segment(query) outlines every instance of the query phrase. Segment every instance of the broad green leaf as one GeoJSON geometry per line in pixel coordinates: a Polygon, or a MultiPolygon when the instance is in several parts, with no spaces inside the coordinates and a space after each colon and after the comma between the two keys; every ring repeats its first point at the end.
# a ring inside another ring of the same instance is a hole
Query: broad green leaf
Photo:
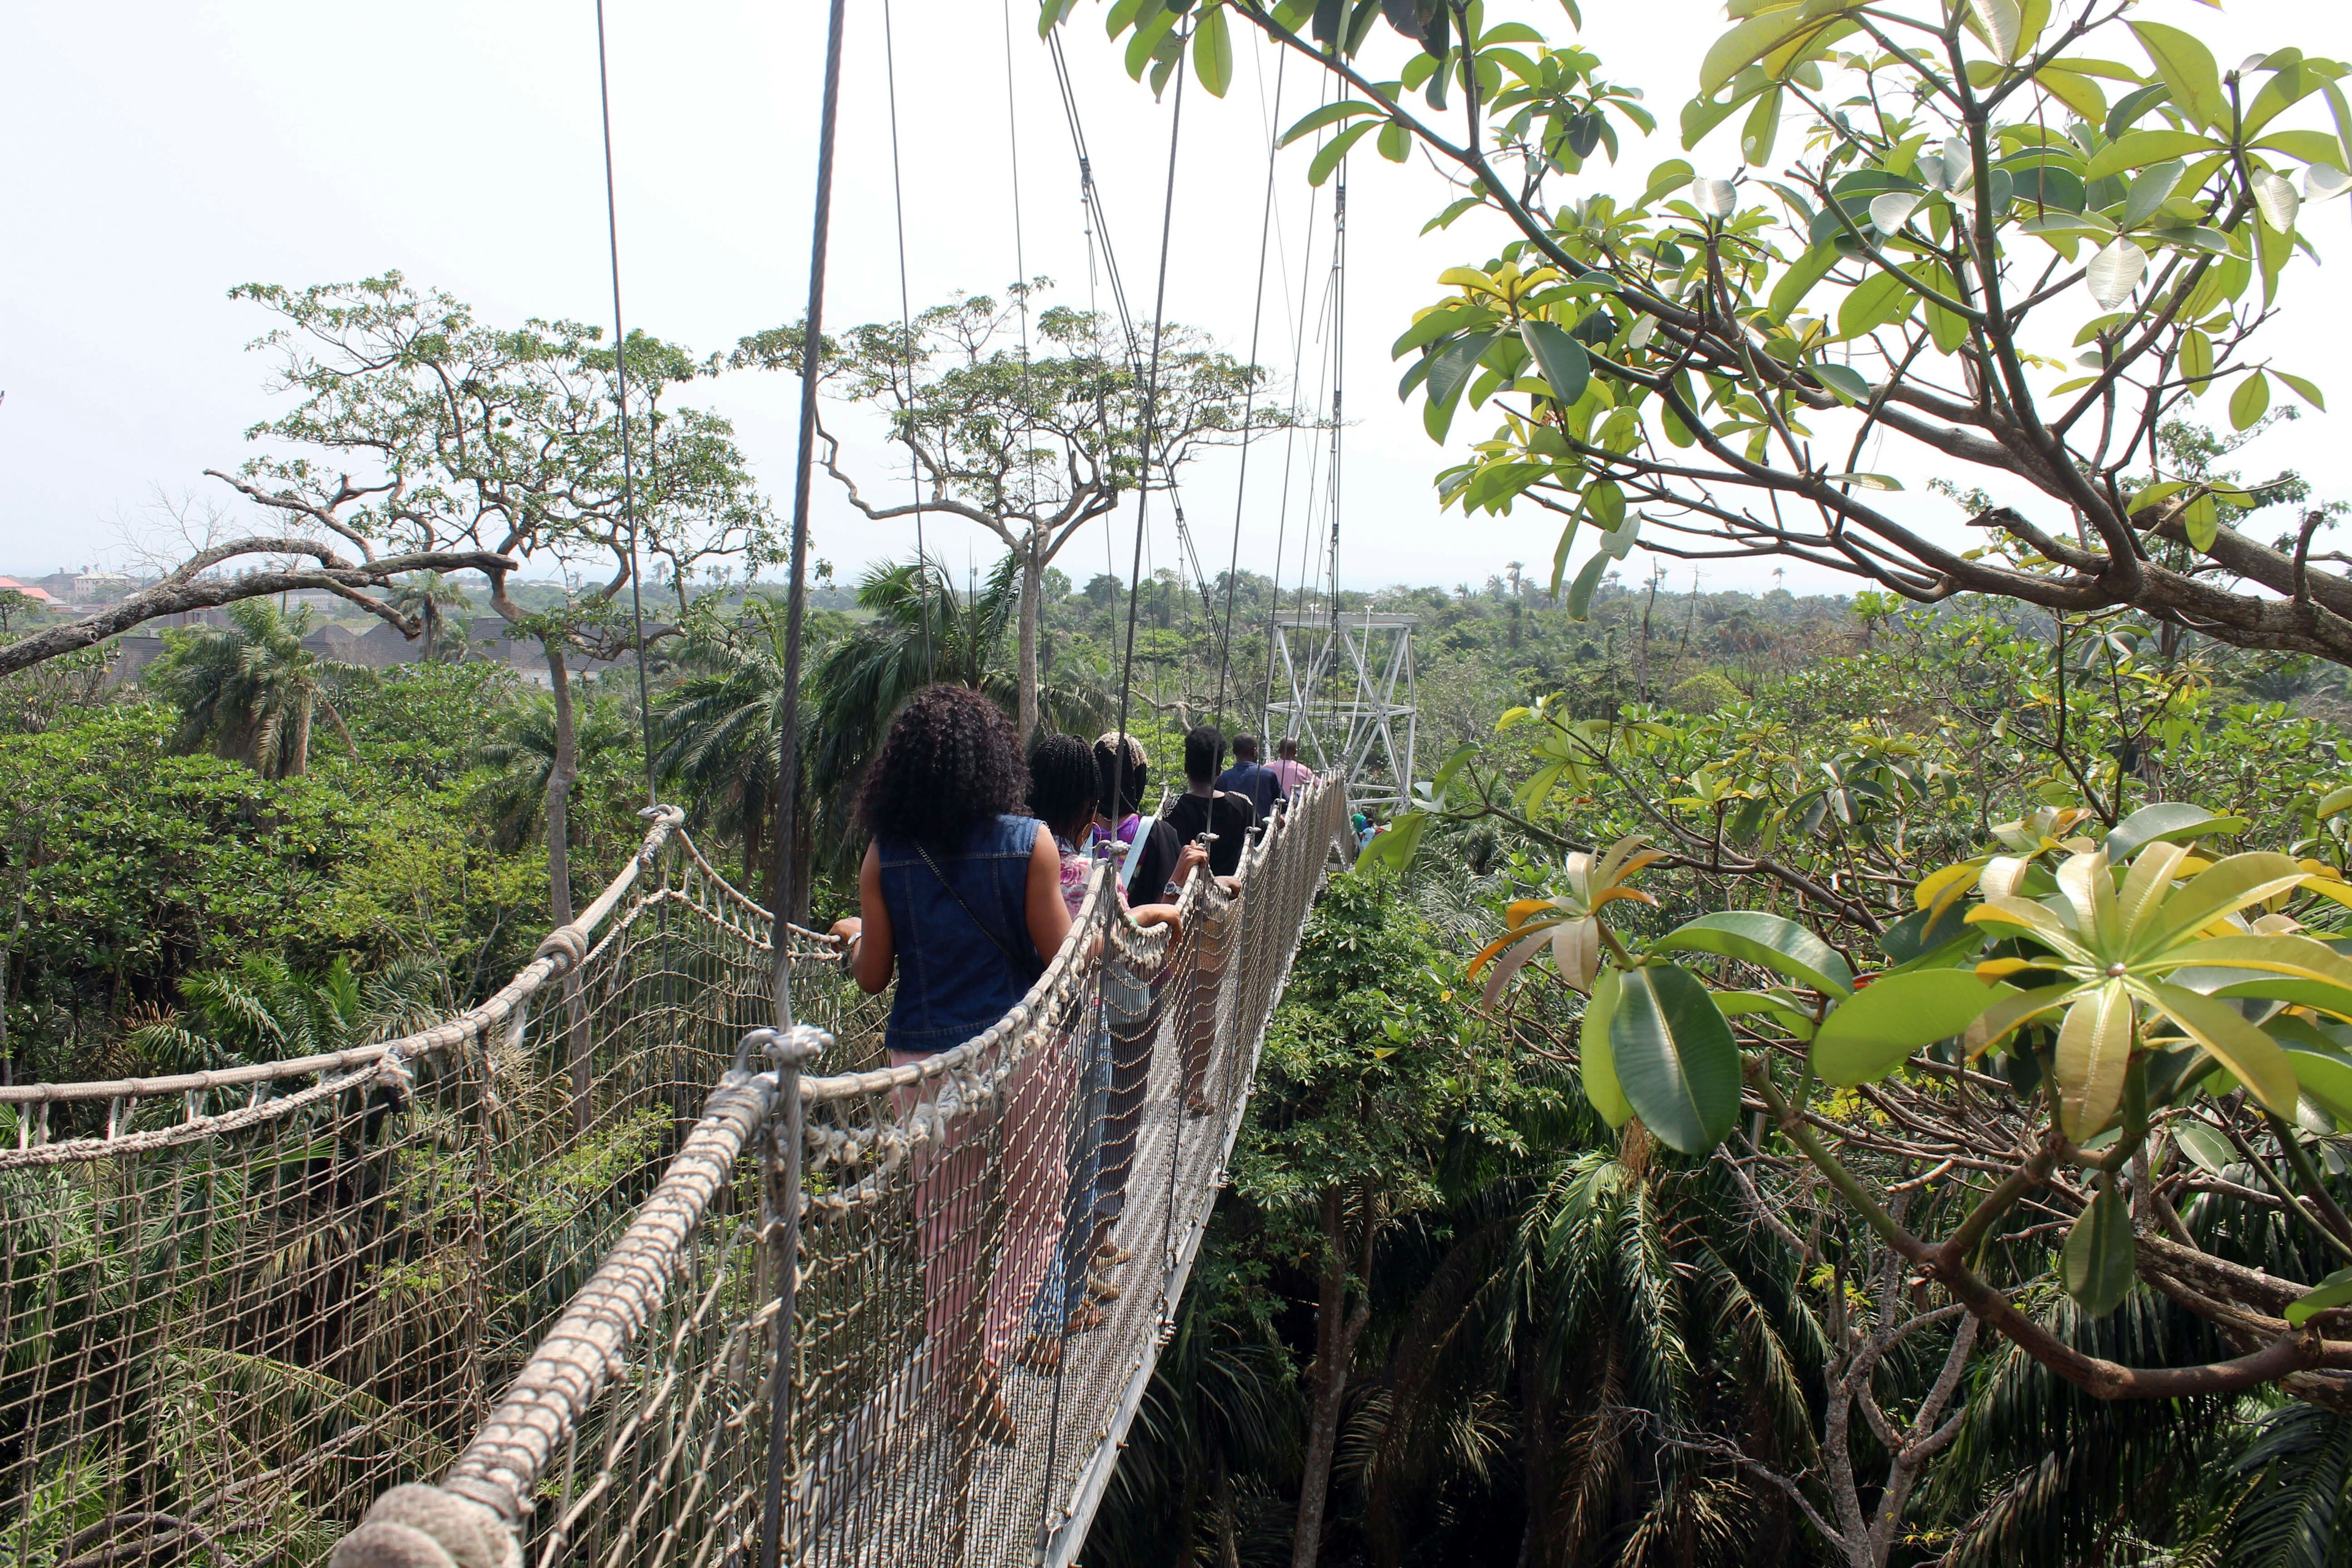
{"type": "Polygon", "coordinates": [[[1844,958],[1814,932],[1785,918],[1760,911],[1724,911],[1698,917],[1655,941],[1654,951],[1709,952],[1763,966],[1820,991],[1845,997],[1853,993],[1853,973],[1844,958]]]}
{"type": "Polygon", "coordinates": [[[2352,1118],[2352,1062],[2335,1053],[2292,1044],[2284,1047],[2298,1085],[2306,1096],[2318,1102],[2342,1126],[2352,1118]]]}
{"type": "Polygon", "coordinates": [[[2227,857],[2198,874],[2170,898],[2152,918],[2146,936],[2134,945],[2137,952],[2146,955],[2160,954],[2220,919],[2294,888],[2305,873],[2287,856],[2267,852],[2251,852],[2227,857]]]}
{"type": "Polygon", "coordinates": [[[2146,845],[2160,841],[2179,843],[2210,835],[2233,835],[2245,832],[2250,823],[2243,817],[2214,814],[2200,806],[2179,802],[2160,802],[2143,806],[2127,816],[2106,834],[2102,846],[2111,865],[2120,865],[2131,859],[2146,845]]]}
{"type": "Polygon", "coordinates": [[[2053,1065],[2060,1090],[2060,1123],[2067,1137],[2080,1144],[2105,1129],[2119,1105],[2135,1037],[2133,1000],[2120,981],[2111,981],[2084,993],[2069,1006],[2060,1028],[2053,1065]]]}
{"type": "Polygon", "coordinates": [[[1388,829],[1371,838],[1360,854],[1357,868],[1360,872],[1378,866],[1395,871],[1402,871],[1414,857],[1432,819],[1426,812],[1407,812],[1393,820],[1388,829]]]}
{"type": "Polygon", "coordinates": [[[2069,1295],[2092,1317],[2105,1317],[2127,1297],[2135,1278],[2136,1243],[2128,1206],[2112,1184],[2103,1184],[2101,1190],[2069,1231],[2062,1257],[2062,1278],[2069,1295]]]}
{"type": "Polygon", "coordinates": [[[2168,896],[2179,867],[2189,852],[2183,844],[2161,842],[2145,847],[2132,861],[2117,901],[2124,940],[2127,943],[2136,938],[2168,896]]]}
{"type": "Polygon", "coordinates": [[[1384,114],[1383,110],[1374,104],[1359,100],[1344,100],[1318,108],[1294,123],[1282,136],[1279,145],[1287,146],[1322,128],[1358,116],[1384,114]]]}
{"type": "Polygon", "coordinates": [[[1308,172],[1308,184],[1318,186],[1328,179],[1354,144],[1376,127],[1378,121],[1361,121],[1344,130],[1326,142],[1310,162],[1308,172]]]}
{"type": "Polygon", "coordinates": [[[2181,374],[2192,394],[2200,394],[2210,380],[2215,362],[2214,348],[2208,334],[2200,330],[2191,329],[2183,333],[2180,345],[2179,366],[2181,374]]]}
{"type": "Polygon", "coordinates": [[[1528,321],[1521,324],[1520,334],[1558,403],[1564,407],[1574,405],[1582,397],[1591,378],[1591,362],[1583,344],[1553,321],[1528,321]]]}
{"type": "Polygon", "coordinates": [[[2148,984],[2143,988],[2150,1000],[2245,1086],[2257,1100],[2280,1116],[2294,1115],[2298,1089],[2296,1077],[2284,1049],[2230,1005],[2168,984],[2148,984]]]}
{"type": "Polygon", "coordinates": [[[1917,299],[1903,274],[1881,270],[1850,290],[1841,303],[1838,321],[1839,335],[1843,338],[1858,338],[1908,314],[1917,299]]]}
{"type": "Polygon", "coordinates": [[[2300,1329],[2320,1311],[2352,1303],[2352,1268],[2331,1273],[2307,1293],[2286,1306],[2283,1315],[2288,1323],[2300,1329]]]}
{"type": "Polygon", "coordinates": [[[2220,149],[2220,143],[2193,132],[2168,129],[2129,132],[2093,156],[2084,167],[2084,177],[2087,182],[2167,161],[2210,153],[2220,149]]]}
{"type": "Polygon", "coordinates": [[[2293,233],[2299,211],[2300,197],[2285,176],[2273,171],[2255,174],[2250,182],[2257,208],[2271,228],[2281,233],[2293,233]]]}
{"type": "Polygon", "coordinates": [[[2245,376],[2230,399],[2229,411],[2233,429],[2243,432],[2258,422],[2268,409],[2269,396],[2267,378],[2263,372],[2256,369],[2245,376]]]}
{"type": "Polygon", "coordinates": [[[1824,363],[1814,365],[1814,374],[1824,387],[1850,405],[1867,403],[1874,394],[1871,384],[1860,373],[1846,365],[1824,363]]]}
{"type": "Polygon", "coordinates": [[[1812,1065],[1825,1082],[1845,1089],[1883,1078],[1915,1052],[1940,1040],[1960,1035],[1992,1005],[2020,994],[2007,984],[1986,984],[1967,970],[1930,969],[1882,977],[1841,1003],[1823,1023],[1811,1046],[1812,1065]]]}
{"type": "Polygon", "coordinates": [[[1212,97],[1223,99],[1231,85],[1234,64],[1234,51],[1224,6],[1212,5],[1201,15],[1192,35],[1192,54],[1196,78],[1212,97]]]}
{"type": "Polygon", "coordinates": [[[1777,48],[1822,29],[1822,22],[1805,14],[1805,8],[1791,7],[1748,17],[1718,37],[1704,56],[1700,69],[1700,93],[1710,96],[1731,80],[1743,68],[1759,61],[1777,48]]]}
{"type": "Polygon", "coordinates": [[[1699,980],[1675,964],[1652,963],[1625,974],[1609,1028],[1614,1068],[1628,1103],[1660,1140],[1685,1154],[1702,1154],[1717,1146],[1737,1121],[1740,1098],[1740,1069],[1737,1046],[1729,1027],[1699,980]]]}
{"type": "Polygon", "coordinates": [[[2160,969],[2167,960],[2198,965],[2248,970],[2303,978],[2352,989],[2352,962],[2323,942],[2294,933],[2281,932],[2211,938],[2176,947],[2150,967],[2160,969]]]}
{"type": "Polygon", "coordinates": [[[2281,371],[2273,367],[2267,373],[2283,383],[2315,408],[2324,412],[2326,408],[2324,397],[2316,384],[2302,376],[2281,371]]]}
{"type": "Polygon", "coordinates": [[[1824,243],[1815,246],[1790,266],[1776,284],[1769,298],[1770,309],[1777,319],[1785,321],[1802,300],[1806,294],[1832,270],[1839,258],[1835,245],[1824,243]]]}
{"type": "Polygon", "coordinates": [[[2172,1135],[2187,1158],[2199,1168],[2212,1175],[2221,1176],[2237,1158],[2235,1151],[2221,1134],[2200,1121],[2184,1117],[2170,1123],[2172,1135]]]}
{"type": "Polygon", "coordinates": [[[2214,128],[2225,128],[2231,122],[2231,111],[2213,55],[2200,40],[2181,29],[2159,24],[2136,21],[2128,24],[2155,65],[2157,72],[2169,89],[2172,100],[2199,123],[2214,128]]]}
{"type": "Polygon", "coordinates": [[[2155,216],[2171,195],[2186,171],[2186,164],[2179,159],[2170,159],[2148,165],[2131,181],[2123,215],[2118,221],[2121,228],[2137,227],[2155,216]]]}
{"type": "Polygon", "coordinates": [[[1580,1060],[1582,1083],[1588,1100],[1611,1128],[1622,1128],[1634,1113],[1622,1089],[1617,1074],[1611,1040],[1612,1020],[1622,991],[1622,974],[1613,967],[1604,967],[1598,974],[1584,1012],[1580,1033],[1580,1060]]]}
{"type": "Polygon", "coordinates": [[[2095,300],[2105,310],[2115,310],[2127,301],[2147,270],[2147,255],[2132,238],[2119,237],[2103,248],[2091,259],[2085,273],[2085,283],[2095,300]]]}

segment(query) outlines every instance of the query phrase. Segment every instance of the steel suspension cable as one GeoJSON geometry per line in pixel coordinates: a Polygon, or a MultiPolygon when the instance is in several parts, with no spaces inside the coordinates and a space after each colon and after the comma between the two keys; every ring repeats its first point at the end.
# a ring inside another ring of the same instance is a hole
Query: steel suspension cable
{"type": "MultiPolygon", "coordinates": [[[[792,917],[797,847],[794,830],[800,752],[799,713],[806,598],[805,574],[814,462],[823,335],[822,319],[838,111],[845,0],[830,0],[808,284],[800,365],[803,384],[799,415],[782,700],[779,724],[775,830],[775,916],[780,922],[792,917]]],[[[793,1021],[788,943],[775,942],[774,1010],[776,1027],[788,1027],[793,1021]]]]}
{"type": "MultiPolygon", "coordinates": [[[[1150,473],[1156,434],[1158,380],[1164,324],[1165,290],[1172,231],[1172,211],[1185,81],[1184,72],[1178,70],[1173,101],[1149,372],[1143,383],[1138,494],[1137,532],[1131,569],[1118,729],[1123,738],[1129,731],[1133,684],[1133,668],[1145,536],[1147,531],[1150,473]]],[[[1128,745],[1118,745],[1111,797],[1115,804],[1123,804],[1128,745]]],[[[1098,197],[1095,207],[1098,225],[1101,216],[1098,197]]],[[[1105,231],[1105,250],[1108,253],[1108,237],[1105,231]]],[[[1117,272],[1112,267],[1115,292],[1117,272]]]]}
{"type": "Polygon", "coordinates": [[[658,805],[641,589],[638,521],[635,508],[633,436],[630,419],[617,231],[617,210],[604,0],[597,0],[594,7],[604,159],[607,200],[608,240],[614,324],[614,373],[623,460],[623,510],[628,538],[629,586],[648,806],[658,805]]]}
{"type": "MultiPolygon", "coordinates": [[[[1221,641],[1219,673],[1213,711],[1222,729],[1224,717],[1223,704],[1232,656],[1232,629],[1237,588],[1239,548],[1246,494],[1249,451],[1255,423],[1254,404],[1245,403],[1243,439],[1240,447],[1234,521],[1226,584],[1226,599],[1221,641]]],[[[1270,133],[1249,349],[1246,363],[1251,372],[1255,372],[1259,346],[1279,143],[1280,110],[1287,51],[1277,54],[1277,71],[1270,133]]]]}
{"type": "Polygon", "coordinates": [[[928,683],[935,671],[929,591],[930,569],[925,541],[923,491],[916,412],[919,402],[915,389],[914,353],[903,198],[899,128],[895,71],[895,34],[890,0],[883,0],[885,58],[898,270],[901,306],[902,345],[907,378],[907,427],[917,547],[918,615],[922,644],[924,679],[928,683]]]}

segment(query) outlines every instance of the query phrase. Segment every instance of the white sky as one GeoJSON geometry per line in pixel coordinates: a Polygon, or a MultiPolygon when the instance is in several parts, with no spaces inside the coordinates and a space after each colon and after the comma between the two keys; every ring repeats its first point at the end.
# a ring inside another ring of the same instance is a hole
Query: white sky
{"type": "MultiPolygon", "coordinates": [[[[34,573],[122,557],[124,531],[152,527],[159,493],[228,497],[201,472],[245,457],[244,428],[271,413],[263,358],[241,352],[264,320],[224,296],[238,281],[340,281],[394,268],[468,300],[491,321],[537,315],[610,321],[592,0],[417,0],[390,8],[241,0],[111,8],[14,5],[0,205],[9,217],[0,279],[0,571],[34,573]]],[[[803,297],[824,11],[822,0],[609,0],[623,272],[630,323],[706,353],[798,315],[803,297]]],[[[1480,582],[1512,559],[1547,563],[1558,531],[1532,509],[1501,521],[1439,513],[1429,479],[1446,459],[1396,396],[1387,346],[1451,262],[1482,258],[1496,229],[1414,237],[1444,196],[1427,171],[1381,163],[1365,149],[1351,184],[1343,582],[1480,582]]],[[[918,309],[957,289],[996,290],[1015,276],[1003,16],[994,0],[895,0],[911,295],[918,309]]],[[[1273,62],[1245,53],[1227,100],[1187,93],[1167,311],[1246,350],[1273,62]]],[[[879,0],[853,3],[827,324],[895,318],[898,302],[879,0]]],[[[1167,146],[1167,109],[1126,79],[1102,38],[1100,5],[1087,0],[1068,36],[1083,115],[1130,296],[1148,310],[1167,146]]],[[[1081,301],[1087,283],[1073,158],[1029,0],[1012,0],[1024,260],[1081,301]]],[[[1722,13],[1703,0],[1588,5],[1585,38],[1614,79],[1643,86],[1662,132],[1628,145],[1620,186],[1681,151],[1671,127],[1722,13]]],[[[2194,26],[2227,64],[2259,47],[2352,55],[2352,9],[2312,0],[2235,0],[2219,16],[2189,0],[2146,0],[2137,15],[2194,26]]],[[[2289,276],[2281,361],[2352,408],[2341,288],[2299,261],[2289,276]]],[[[796,386],[785,377],[734,375],[702,390],[729,415],[779,508],[790,501],[796,386]]],[[[1328,243],[1328,189],[1309,227],[1303,157],[1288,153],[1276,189],[1281,233],[1259,359],[1286,372],[1305,239],[1328,243]]],[[[2336,421],[2322,416],[2273,434],[2242,459],[2250,473],[2298,466],[2329,496],[2347,495],[2336,421]]],[[[912,531],[865,524],[820,479],[816,549],[842,570],[912,548],[912,531]]],[[[1187,477],[1187,508],[1212,574],[1232,547],[1236,496],[1230,460],[1207,461],[1187,477]]],[[[1280,447],[1255,457],[1241,560],[1273,569],[1280,447]]],[[[1078,581],[1131,547],[1131,512],[1063,563],[1078,581]]],[[[1906,512],[1947,522],[1957,515],[1917,488],[1936,469],[1890,450],[1878,462],[1911,481],[1906,512]]],[[[935,523],[931,547],[957,562],[994,553],[968,528],[935,523]]],[[[882,480],[888,456],[836,411],[860,472],[882,480]]],[[[2346,267],[2344,202],[2305,226],[2346,267]]],[[[1565,18],[1548,2],[1497,0],[1495,19],[1519,10],[1564,40],[1565,18]]],[[[1320,90],[1291,62],[1285,123],[1320,90]]],[[[1711,584],[1763,585],[1767,564],[1709,570],[1711,584]]],[[[1295,579],[1302,501],[1292,502],[1284,580],[1295,579]]],[[[1161,507],[1150,559],[1169,564],[1174,543],[1161,507]]],[[[1488,424],[1465,410],[1454,445],[1488,424]]],[[[1791,571],[1790,587],[1846,585],[1791,571]]]]}

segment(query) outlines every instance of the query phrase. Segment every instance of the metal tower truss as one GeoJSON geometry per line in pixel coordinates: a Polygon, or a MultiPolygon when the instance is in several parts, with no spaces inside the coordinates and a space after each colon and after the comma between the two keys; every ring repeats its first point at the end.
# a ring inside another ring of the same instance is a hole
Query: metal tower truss
{"type": "Polygon", "coordinates": [[[1406,805],[1413,774],[1417,714],[1412,637],[1417,616],[1360,612],[1339,614],[1311,610],[1276,616],[1273,627],[1273,656],[1288,684],[1288,698],[1269,704],[1269,733],[1295,740],[1318,772],[1343,774],[1351,808],[1393,812],[1406,805]]]}

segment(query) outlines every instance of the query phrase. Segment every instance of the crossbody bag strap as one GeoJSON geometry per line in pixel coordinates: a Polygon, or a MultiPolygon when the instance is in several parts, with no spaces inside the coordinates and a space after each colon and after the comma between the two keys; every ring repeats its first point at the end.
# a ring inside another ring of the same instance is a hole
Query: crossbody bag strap
{"type": "Polygon", "coordinates": [[[1007,961],[1016,973],[1029,973],[1034,966],[1024,961],[994,929],[982,920],[938,866],[927,847],[918,843],[915,847],[922,860],[965,914],[1007,961]]]}
{"type": "Polygon", "coordinates": [[[1119,874],[1120,885],[1131,892],[1132,883],[1150,838],[1158,820],[1157,816],[1144,816],[1139,818],[1137,830],[1124,858],[1119,874]]]}

